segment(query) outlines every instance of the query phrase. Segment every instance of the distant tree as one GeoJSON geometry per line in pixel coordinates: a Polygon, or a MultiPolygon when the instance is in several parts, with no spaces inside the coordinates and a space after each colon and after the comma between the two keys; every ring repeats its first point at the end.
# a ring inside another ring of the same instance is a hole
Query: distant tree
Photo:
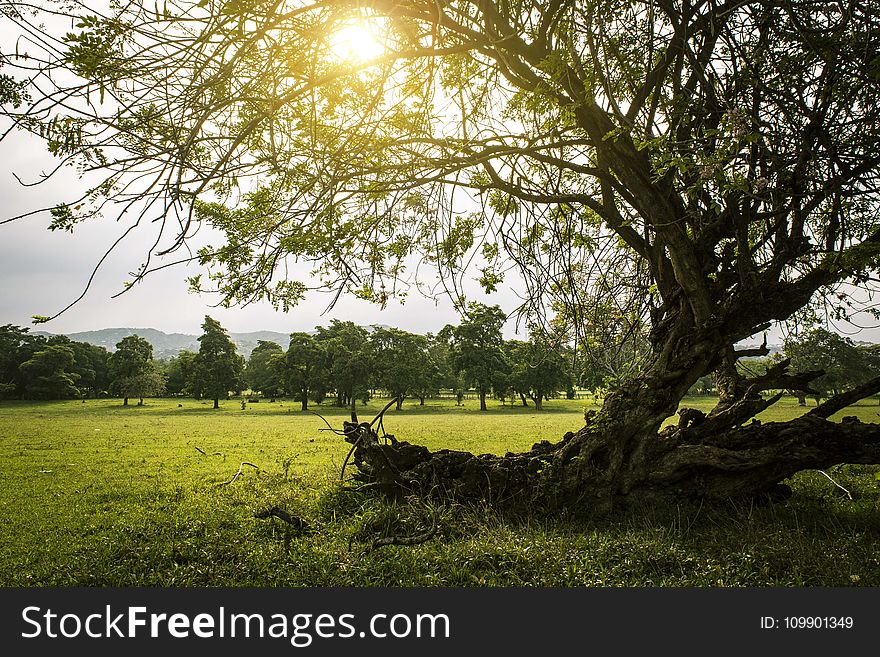
{"type": "Polygon", "coordinates": [[[285,390],[299,400],[303,411],[308,410],[309,397],[314,397],[319,404],[326,392],[328,378],[326,368],[326,358],[322,346],[314,336],[303,332],[291,333],[289,346],[284,359],[285,390]]]}
{"type": "Polygon", "coordinates": [[[451,362],[451,348],[448,340],[444,336],[429,334],[425,335],[426,349],[426,359],[424,369],[419,372],[414,383],[413,394],[419,398],[420,405],[424,405],[425,398],[436,393],[442,388],[448,388],[455,389],[456,381],[451,362]]]}
{"type": "Polygon", "coordinates": [[[197,396],[193,389],[193,383],[195,368],[195,360],[197,353],[185,350],[181,350],[177,356],[168,360],[165,366],[166,386],[166,393],[173,395],[181,394],[197,396]]]}
{"type": "Polygon", "coordinates": [[[336,403],[340,406],[350,406],[352,413],[356,414],[356,403],[358,399],[367,400],[369,396],[369,386],[374,365],[374,360],[369,339],[369,333],[365,328],[348,321],[332,320],[330,327],[318,327],[316,339],[323,351],[331,385],[335,388],[337,397],[336,403]]]}
{"type": "Polygon", "coordinates": [[[47,345],[19,367],[26,380],[26,393],[28,397],[38,399],[64,399],[79,396],[79,391],[75,385],[79,376],[71,371],[75,363],[74,350],[68,345],[47,345]]]}
{"type": "Polygon", "coordinates": [[[283,364],[285,353],[281,346],[274,342],[259,340],[257,345],[252,351],[244,373],[245,379],[251,390],[258,391],[265,396],[272,397],[280,395],[284,388],[284,371],[283,364]]]}
{"type": "MultiPolygon", "coordinates": [[[[865,378],[869,379],[880,375],[880,344],[857,345],[864,366],[865,378]]],[[[877,402],[880,403],[880,397],[877,402]]]]}
{"type": "Polygon", "coordinates": [[[74,351],[75,361],[73,370],[79,377],[77,385],[82,395],[97,397],[110,389],[110,359],[111,355],[106,348],[83,342],[72,341],[69,345],[74,351]]]}
{"type": "Polygon", "coordinates": [[[375,327],[370,336],[375,360],[375,382],[377,386],[389,392],[391,396],[397,399],[396,409],[400,410],[405,397],[416,394],[431,386],[433,367],[428,351],[428,339],[424,336],[411,333],[395,328],[375,327]]]}
{"type": "Polygon", "coordinates": [[[127,407],[129,398],[135,397],[139,398],[139,405],[143,404],[143,397],[161,394],[164,386],[164,380],[156,369],[153,359],[153,349],[151,343],[136,334],[123,338],[116,346],[116,351],[111,355],[109,360],[111,381],[110,386],[110,392],[123,398],[123,405],[127,407]]]}
{"type": "Polygon", "coordinates": [[[851,340],[823,328],[818,328],[810,331],[803,336],[790,338],[785,341],[784,350],[786,357],[791,358],[791,368],[795,373],[817,370],[822,370],[824,374],[809,384],[817,392],[815,396],[817,404],[830,393],[837,394],[850,387],[860,384],[868,378],[865,366],[865,359],[851,340]]]}
{"type": "Polygon", "coordinates": [[[18,358],[18,348],[26,338],[28,329],[8,324],[0,327],[0,385],[5,396],[10,396],[14,394],[20,376],[19,369],[21,362],[18,358]]]}
{"type": "Polygon", "coordinates": [[[481,411],[487,410],[486,396],[509,370],[502,348],[502,328],[506,318],[500,307],[471,303],[468,307],[465,319],[452,331],[453,356],[452,360],[455,371],[463,374],[466,385],[475,387],[479,394],[481,411]]]}
{"type": "Polygon", "coordinates": [[[511,386],[521,397],[523,405],[527,405],[526,396],[532,399],[538,411],[543,408],[543,401],[549,394],[568,389],[571,383],[568,365],[561,351],[549,342],[547,338],[539,334],[534,334],[529,342],[513,341],[506,343],[507,358],[510,364],[510,375],[509,379],[511,386]]]}
{"type": "Polygon", "coordinates": [[[165,379],[162,373],[155,367],[151,367],[138,374],[117,379],[112,382],[111,391],[115,394],[124,397],[124,405],[127,405],[128,398],[139,398],[138,406],[143,405],[144,397],[152,397],[161,395],[165,389],[165,379]]]}
{"type": "Polygon", "coordinates": [[[29,333],[29,329],[8,324],[0,327],[0,397],[22,397],[26,395],[26,377],[20,368],[23,363],[31,359],[39,351],[45,348],[47,341],[44,336],[36,336],[29,333]]]}
{"type": "Polygon", "coordinates": [[[714,377],[711,375],[705,375],[697,380],[691,387],[688,393],[690,395],[695,395],[706,396],[714,392],[714,377]]]}
{"type": "Polygon", "coordinates": [[[236,353],[235,346],[225,329],[213,318],[206,316],[202,326],[203,334],[199,337],[200,349],[195,359],[194,380],[201,395],[209,399],[213,399],[213,408],[219,408],[219,398],[227,398],[229,391],[240,386],[244,367],[244,358],[236,353]]]}

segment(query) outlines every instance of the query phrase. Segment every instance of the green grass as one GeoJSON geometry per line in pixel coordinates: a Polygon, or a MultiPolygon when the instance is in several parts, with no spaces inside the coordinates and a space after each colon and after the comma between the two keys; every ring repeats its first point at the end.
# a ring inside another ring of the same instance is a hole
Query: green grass
{"type": "MultiPolygon", "coordinates": [[[[483,508],[446,507],[441,510],[437,538],[416,547],[389,546],[364,555],[363,547],[381,535],[417,533],[429,525],[429,513],[422,505],[391,505],[367,495],[341,491],[336,480],[348,446],[315,415],[300,412],[293,402],[247,404],[245,411],[233,400],[216,411],[200,401],[148,400],[146,407],[122,407],[118,399],[47,403],[3,402],[0,406],[0,586],[228,586],[497,586],[738,586],[880,586],[880,483],[875,466],[838,466],[831,475],[858,495],[854,502],[836,494],[834,485],[818,472],[803,472],[792,480],[796,495],[786,503],[763,507],[739,504],[690,505],[634,510],[608,519],[562,514],[511,517],[483,508]],[[276,503],[307,520],[312,531],[287,542],[282,522],[255,520],[253,512],[276,503]],[[225,486],[244,460],[254,463],[232,484],[225,486]]],[[[523,450],[539,439],[556,440],[583,424],[584,401],[555,400],[543,411],[495,403],[487,414],[477,411],[477,402],[408,404],[386,416],[386,430],[405,440],[481,453],[523,450]]],[[[804,411],[788,398],[762,415],[763,420],[786,419],[804,411]]],[[[880,407],[868,400],[841,413],[876,422],[880,407]]],[[[327,406],[319,409],[336,427],[347,412],[327,406]]],[[[689,399],[686,405],[709,409],[713,399],[689,399]]],[[[361,408],[363,418],[378,412],[381,400],[361,408]]]]}

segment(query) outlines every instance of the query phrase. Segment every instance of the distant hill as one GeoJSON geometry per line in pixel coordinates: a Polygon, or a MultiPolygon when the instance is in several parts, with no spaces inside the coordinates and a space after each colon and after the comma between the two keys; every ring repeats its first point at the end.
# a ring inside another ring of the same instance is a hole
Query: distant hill
{"type": "MultiPolygon", "coordinates": [[[[168,334],[152,328],[109,328],[99,330],[65,334],[72,340],[104,347],[110,351],[115,351],[115,345],[125,337],[137,335],[147,340],[153,347],[155,358],[162,359],[177,356],[180,350],[199,351],[198,335],[175,333],[168,334]]],[[[289,342],[289,334],[270,331],[258,331],[245,333],[230,333],[230,337],[235,344],[238,352],[247,359],[260,340],[276,342],[286,349],[289,342]]],[[[49,333],[39,332],[45,335],[49,333]]]]}

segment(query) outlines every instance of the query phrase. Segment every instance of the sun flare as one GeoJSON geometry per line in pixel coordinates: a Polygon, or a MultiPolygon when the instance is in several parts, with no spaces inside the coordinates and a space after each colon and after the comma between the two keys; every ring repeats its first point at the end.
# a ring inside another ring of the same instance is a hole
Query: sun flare
{"type": "Polygon", "coordinates": [[[339,29],[331,36],[329,44],[333,57],[341,61],[363,63],[376,59],[382,55],[386,49],[382,39],[380,26],[373,21],[362,21],[351,23],[339,29]]]}

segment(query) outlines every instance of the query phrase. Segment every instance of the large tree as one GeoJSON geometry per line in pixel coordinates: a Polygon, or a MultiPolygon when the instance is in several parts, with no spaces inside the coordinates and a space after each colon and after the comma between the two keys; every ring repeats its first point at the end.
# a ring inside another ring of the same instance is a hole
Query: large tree
{"type": "Polygon", "coordinates": [[[784,347],[785,355],[790,361],[791,368],[793,372],[822,371],[822,375],[812,380],[810,384],[817,402],[831,394],[837,394],[862,383],[870,378],[869,360],[857,347],[852,340],[822,328],[817,328],[799,336],[790,336],[786,341],[784,347]]]}
{"type": "Polygon", "coordinates": [[[186,350],[181,350],[176,357],[169,359],[165,365],[166,387],[166,393],[173,395],[183,394],[196,396],[194,383],[195,373],[195,363],[196,353],[186,350]]]}
{"type": "Polygon", "coordinates": [[[524,406],[527,405],[526,397],[532,398],[536,408],[541,411],[545,397],[561,390],[567,390],[571,385],[571,378],[568,365],[561,350],[540,332],[536,332],[528,342],[518,341],[509,341],[505,343],[507,357],[511,370],[509,379],[511,387],[520,395],[524,406]]]}
{"type": "Polygon", "coordinates": [[[236,348],[225,329],[216,320],[206,315],[202,327],[203,333],[198,339],[200,346],[198,354],[194,357],[193,370],[194,385],[202,396],[213,400],[213,408],[217,410],[221,398],[226,399],[230,390],[240,387],[244,366],[244,358],[236,352],[236,348]]]}
{"type": "Polygon", "coordinates": [[[132,335],[124,338],[116,345],[116,351],[110,356],[109,367],[111,380],[110,385],[110,392],[122,397],[124,406],[128,406],[129,398],[134,397],[139,398],[139,406],[143,404],[143,397],[160,394],[164,388],[164,379],[156,369],[153,359],[153,348],[151,343],[138,335],[132,335]]]}
{"type": "Polygon", "coordinates": [[[54,344],[46,346],[37,352],[28,360],[21,364],[20,369],[24,377],[26,395],[31,398],[40,399],[64,399],[80,395],[76,385],[79,376],[72,371],[75,363],[74,351],[70,346],[54,344]]]}
{"type": "Polygon", "coordinates": [[[284,388],[284,350],[275,342],[259,340],[257,345],[252,351],[244,372],[245,379],[252,390],[261,392],[264,396],[273,397],[279,395],[284,388]]]}
{"type": "MultiPolygon", "coordinates": [[[[523,454],[491,459],[378,442],[351,432],[363,476],[390,490],[416,487],[464,495],[598,504],[678,494],[720,496],[763,493],[796,471],[845,461],[880,462],[880,430],[873,425],[828,422],[832,412],[880,387],[877,379],[788,423],[743,424],[777,398],[763,399],[763,390],[809,386],[808,375],[791,376],[782,365],[751,381],[737,372],[738,342],[789,316],[841,283],[870,284],[880,252],[877,185],[880,174],[880,77],[878,0],[850,4],[823,0],[511,0],[497,3],[479,0],[171,1],[157,11],[152,3],[114,5],[110,15],[83,10],[66,37],[23,39],[6,60],[12,74],[0,77],[0,97],[14,125],[46,140],[53,154],[92,173],[81,197],[52,204],[52,227],[70,229],[98,210],[155,214],[172,247],[184,245],[201,222],[225,234],[224,242],[198,251],[210,276],[192,279],[193,286],[214,287],[230,303],[266,298],[284,308],[301,299],[311,281],[287,278],[288,260],[314,261],[318,283],[384,304],[432,265],[456,301],[463,304],[460,271],[472,263],[487,291],[497,288],[513,262],[525,278],[524,311],[539,316],[550,306],[578,308],[601,288],[626,315],[636,310],[648,327],[650,354],[632,380],[618,387],[584,428],[523,454]],[[676,428],[659,430],[694,381],[712,371],[721,400],[707,419],[689,413],[676,428]],[[358,24],[377,47],[342,50],[333,35],[358,24]]],[[[30,10],[3,14],[32,35],[47,29],[30,10]]]]}
{"type": "Polygon", "coordinates": [[[425,398],[438,393],[441,388],[455,388],[456,382],[451,362],[451,350],[449,342],[444,336],[429,333],[425,335],[426,347],[426,359],[423,370],[418,374],[413,392],[420,400],[420,405],[424,406],[425,398]]]}
{"type": "Polygon", "coordinates": [[[290,340],[283,367],[286,390],[300,401],[302,411],[308,410],[309,397],[314,397],[320,404],[329,385],[328,358],[325,351],[313,335],[302,332],[295,332],[290,335],[290,340]]]}
{"type": "Polygon", "coordinates": [[[336,391],[336,402],[338,406],[349,406],[353,416],[356,416],[356,404],[358,399],[365,401],[369,398],[370,386],[375,360],[367,329],[352,322],[333,319],[329,327],[318,327],[315,339],[321,353],[322,367],[326,372],[330,386],[336,391]]]}
{"type": "Polygon", "coordinates": [[[429,386],[433,371],[432,363],[428,351],[428,342],[427,337],[388,327],[374,327],[370,335],[375,360],[374,373],[374,384],[387,391],[396,401],[396,408],[400,411],[405,397],[409,395],[417,395],[429,386]]]}
{"type": "Polygon", "coordinates": [[[82,395],[96,397],[107,393],[110,383],[110,360],[111,354],[103,347],[83,342],[71,341],[64,336],[54,336],[49,340],[49,344],[61,344],[69,347],[73,350],[75,359],[72,371],[78,376],[77,387],[82,395]]]}
{"type": "Polygon", "coordinates": [[[474,303],[469,305],[465,316],[459,325],[451,330],[452,362],[455,372],[463,374],[465,385],[476,388],[479,396],[481,412],[487,410],[486,395],[499,385],[509,372],[509,366],[503,352],[502,330],[506,317],[500,307],[474,303]]]}
{"type": "Polygon", "coordinates": [[[7,397],[21,397],[25,395],[28,381],[26,377],[27,371],[21,371],[21,365],[31,359],[39,351],[45,348],[47,342],[46,337],[29,334],[29,328],[10,325],[0,326],[0,396],[7,397]]]}

